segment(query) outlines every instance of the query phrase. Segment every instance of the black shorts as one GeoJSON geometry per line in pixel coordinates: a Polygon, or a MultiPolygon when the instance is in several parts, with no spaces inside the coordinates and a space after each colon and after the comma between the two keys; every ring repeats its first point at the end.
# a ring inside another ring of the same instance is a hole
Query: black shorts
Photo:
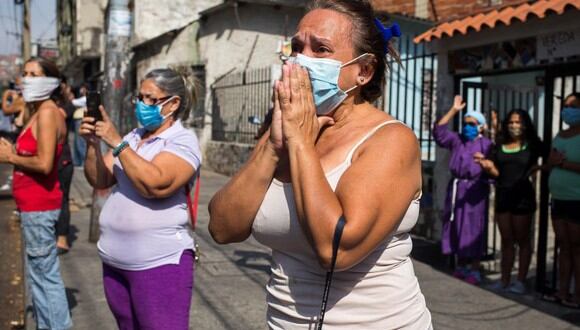
{"type": "Polygon", "coordinates": [[[528,215],[534,213],[536,209],[536,203],[535,192],[532,185],[529,181],[525,181],[512,187],[497,187],[495,199],[495,211],[498,213],[504,213],[508,212],[517,215],[528,215]]]}
{"type": "Polygon", "coordinates": [[[556,218],[580,224],[580,200],[564,200],[552,199],[551,204],[551,212],[552,218],[556,218]]]}

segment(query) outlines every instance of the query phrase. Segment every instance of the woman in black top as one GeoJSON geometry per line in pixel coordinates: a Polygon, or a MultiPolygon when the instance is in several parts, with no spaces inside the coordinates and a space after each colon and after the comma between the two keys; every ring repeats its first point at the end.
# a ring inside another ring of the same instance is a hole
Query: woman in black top
{"type": "Polygon", "coordinates": [[[56,225],[57,243],[57,250],[60,255],[69,251],[70,247],[68,239],[70,228],[70,210],[69,199],[70,189],[74,172],[74,168],[72,160],[72,155],[69,143],[68,132],[74,130],[74,123],[73,114],[76,109],[72,103],[74,97],[70,85],[67,84],[65,76],[61,79],[61,89],[63,92],[63,99],[58,104],[61,110],[64,114],[67,128],[66,136],[61,156],[58,162],[58,174],[60,186],[63,193],[61,210],[58,221],[56,225]]]}
{"type": "Polygon", "coordinates": [[[501,281],[494,286],[499,289],[521,294],[525,293],[525,281],[531,260],[532,250],[532,243],[530,237],[533,214],[536,209],[536,196],[530,177],[539,167],[537,163],[542,151],[542,145],[528,112],[518,109],[511,111],[503,122],[495,149],[490,159],[484,161],[484,169],[492,176],[496,178],[496,202],[495,206],[496,218],[501,237],[501,281]],[[511,283],[511,273],[515,258],[515,244],[519,246],[519,264],[517,280],[511,283]]]}

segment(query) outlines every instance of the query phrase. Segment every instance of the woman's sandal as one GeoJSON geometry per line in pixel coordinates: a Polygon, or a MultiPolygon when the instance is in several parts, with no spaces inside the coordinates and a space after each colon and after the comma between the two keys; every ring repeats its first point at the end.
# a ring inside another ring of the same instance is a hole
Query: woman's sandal
{"type": "Polygon", "coordinates": [[[62,255],[68,253],[70,249],[70,246],[69,248],[59,247],[57,245],[57,253],[58,255],[62,255]]]}
{"type": "Polygon", "coordinates": [[[561,305],[562,305],[569,308],[576,309],[580,309],[580,303],[579,303],[575,301],[569,300],[561,300],[561,305]]]}
{"type": "Polygon", "coordinates": [[[555,294],[543,294],[541,297],[542,300],[555,303],[558,304],[562,304],[564,300],[555,294]]]}

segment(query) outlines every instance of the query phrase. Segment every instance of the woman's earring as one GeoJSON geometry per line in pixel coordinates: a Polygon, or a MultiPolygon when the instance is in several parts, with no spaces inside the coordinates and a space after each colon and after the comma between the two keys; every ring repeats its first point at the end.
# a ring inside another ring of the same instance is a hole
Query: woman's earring
{"type": "Polygon", "coordinates": [[[363,84],[364,83],[364,79],[365,78],[361,77],[359,79],[360,84],[363,84]]]}

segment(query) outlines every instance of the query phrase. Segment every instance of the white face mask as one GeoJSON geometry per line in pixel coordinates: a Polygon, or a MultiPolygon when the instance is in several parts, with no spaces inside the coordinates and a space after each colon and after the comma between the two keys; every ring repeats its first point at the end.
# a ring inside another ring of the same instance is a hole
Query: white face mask
{"type": "Polygon", "coordinates": [[[60,79],[53,77],[24,77],[22,80],[22,94],[25,102],[32,102],[45,100],[50,98],[51,95],[54,90],[59,87],[60,83],[60,79]]]}

